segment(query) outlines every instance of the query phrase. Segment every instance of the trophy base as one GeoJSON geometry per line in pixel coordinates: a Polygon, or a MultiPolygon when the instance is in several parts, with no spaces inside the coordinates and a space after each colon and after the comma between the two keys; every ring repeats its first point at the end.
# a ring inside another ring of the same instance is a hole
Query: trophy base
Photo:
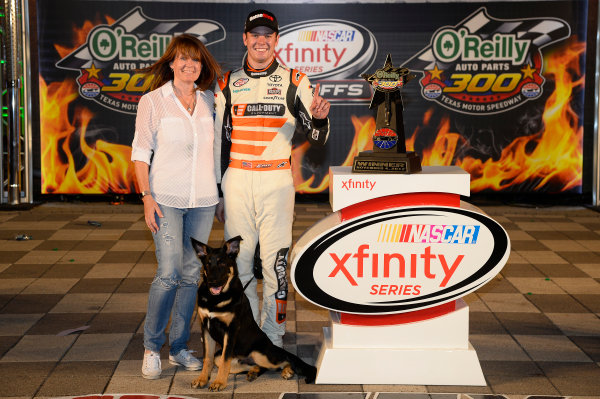
{"type": "Polygon", "coordinates": [[[380,152],[364,151],[354,158],[352,169],[352,173],[385,173],[408,174],[422,171],[420,158],[416,153],[411,151],[406,153],[380,152]]]}

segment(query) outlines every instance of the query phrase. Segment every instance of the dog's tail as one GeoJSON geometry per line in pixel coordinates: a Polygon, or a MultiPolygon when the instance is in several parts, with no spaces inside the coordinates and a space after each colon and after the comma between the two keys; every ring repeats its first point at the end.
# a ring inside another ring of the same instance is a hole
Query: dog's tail
{"type": "Polygon", "coordinates": [[[317,370],[316,367],[310,365],[305,362],[297,356],[291,353],[286,351],[287,357],[288,362],[289,362],[292,369],[296,374],[301,375],[305,377],[305,382],[308,384],[315,382],[317,370]]]}

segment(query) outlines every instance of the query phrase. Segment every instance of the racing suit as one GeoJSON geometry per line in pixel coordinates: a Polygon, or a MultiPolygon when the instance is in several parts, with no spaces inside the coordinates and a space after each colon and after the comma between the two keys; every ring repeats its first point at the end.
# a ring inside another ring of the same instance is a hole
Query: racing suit
{"type": "Polygon", "coordinates": [[[310,108],[313,98],[313,90],[306,75],[297,71],[286,68],[274,60],[264,71],[252,70],[244,59],[244,67],[227,73],[218,82],[215,89],[216,118],[215,123],[215,145],[221,148],[220,164],[216,164],[217,176],[222,175],[221,187],[224,196],[225,212],[225,240],[240,235],[242,239],[237,260],[239,276],[243,284],[250,282],[245,292],[250,302],[255,320],[275,345],[281,346],[285,328],[288,286],[287,279],[287,255],[292,242],[292,228],[295,192],[290,163],[292,146],[291,142],[297,125],[307,136],[309,142],[323,145],[327,139],[329,131],[329,119],[313,119],[310,108]],[[260,241],[260,256],[263,267],[263,298],[262,311],[259,318],[259,300],[257,292],[257,281],[253,278],[253,261],[256,245],[260,241]]]}

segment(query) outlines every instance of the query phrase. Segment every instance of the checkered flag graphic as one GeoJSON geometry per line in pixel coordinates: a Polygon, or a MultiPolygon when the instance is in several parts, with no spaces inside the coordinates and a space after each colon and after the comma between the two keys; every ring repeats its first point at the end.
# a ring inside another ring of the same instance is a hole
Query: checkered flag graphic
{"type": "MultiPolygon", "coordinates": [[[[517,39],[522,40],[530,40],[532,45],[532,50],[539,49],[552,43],[566,38],[570,36],[570,27],[565,21],[554,18],[536,18],[517,20],[502,20],[494,19],[488,15],[485,7],[482,7],[456,26],[455,29],[466,28],[470,34],[479,35],[483,40],[491,40],[495,33],[508,34],[514,34],[517,39]]],[[[431,44],[406,62],[403,66],[411,70],[420,71],[428,70],[433,68],[435,63],[443,69],[448,65],[435,58],[431,44]]]]}
{"type": "MultiPolygon", "coordinates": [[[[151,34],[156,33],[165,35],[168,34],[176,35],[185,33],[193,35],[197,37],[207,46],[225,39],[225,31],[224,27],[215,21],[198,19],[190,20],[158,20],[149,18],[143,14],[141,7],[137,6],[118,20],[114,22],[113,27],[119,26],[123,28],[126,33],[134,35],[141,39],[149,38],[151,34]]],[[[56,63],[57,68],[73,70],[78,70],[91,67],[93,62],[96,67],[103,68],[113,65],[113,61],[101,61],[93,58],[86,43],[56,63]]]]}

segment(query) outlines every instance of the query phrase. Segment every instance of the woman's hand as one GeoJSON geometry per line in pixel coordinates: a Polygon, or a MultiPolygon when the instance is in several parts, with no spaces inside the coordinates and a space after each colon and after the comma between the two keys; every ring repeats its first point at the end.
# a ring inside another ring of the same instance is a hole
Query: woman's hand
{"type": "Polygon", "coordinates": [[[219,198],[219,202],[217,205],[215,215],[218,221],[222,223],[224,223],[225,219],[224,204],[224,198],[222,197],[219,198]]]}
{"type": "Polygon", "coordinates": [[[145,195],[142,200],[144,204],[144,210],[145,220],[146,224],[152,233],[158,233],[159,227],[156,222],[156,218],[155,214],[162,219],[163,215],[158,205],[151,195],[145,195]]]}

